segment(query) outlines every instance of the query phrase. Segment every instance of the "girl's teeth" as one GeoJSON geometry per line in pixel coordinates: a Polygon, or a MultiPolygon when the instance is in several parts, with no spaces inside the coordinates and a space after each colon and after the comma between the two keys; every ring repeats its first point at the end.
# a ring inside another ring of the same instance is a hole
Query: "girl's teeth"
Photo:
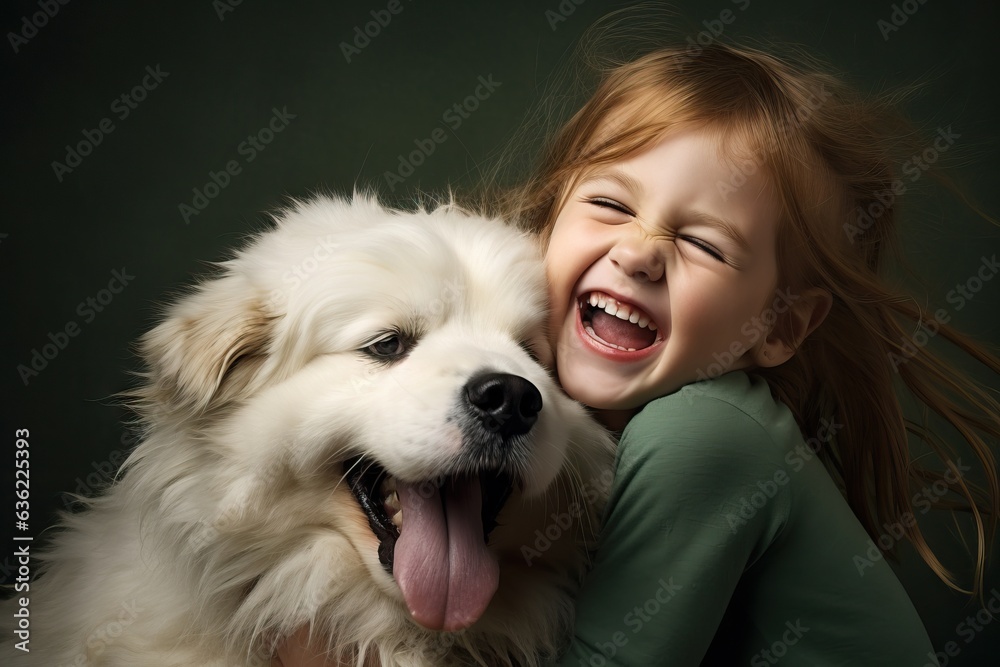
{"type": "Polygon", "coordinates": [[[654,332],[657,328],[648,316],[641,314],[639,310],[632,311],[628,306],[619,303],[613,299],[599,292],[591,292],[587,300],[592,307],[597,307],[602,309],[608,314],[630,322],[644,328],[648,328],[654,332]]]}

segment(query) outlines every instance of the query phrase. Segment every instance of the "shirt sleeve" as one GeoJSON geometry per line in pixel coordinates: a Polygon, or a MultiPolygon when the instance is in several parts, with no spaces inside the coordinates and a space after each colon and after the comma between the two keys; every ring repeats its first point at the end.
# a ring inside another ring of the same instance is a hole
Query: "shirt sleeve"
{"type": "Polygon", "coordinates": [[[561,663],[564,667],[594,664],[645,667],[656,664],[698,665],[707,651],[742,574],[777,537],[788,515],[789,501],[786,488],[765,485],[781,466],[782,453],[762,425],[737,407],[714,397],[682,392],[652,401],[631,420],[620,441],[615,477],[594,562],[578,598],[575,634],[561,663]]]}

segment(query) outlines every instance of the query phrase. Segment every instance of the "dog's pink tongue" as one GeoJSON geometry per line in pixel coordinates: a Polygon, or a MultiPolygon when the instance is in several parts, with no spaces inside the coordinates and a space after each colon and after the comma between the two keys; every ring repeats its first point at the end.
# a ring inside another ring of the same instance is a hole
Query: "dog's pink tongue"
{"type": "Polygon", "coordinates": [[[596,309],[592,316],[591,325],[597,335],[605,341],[627,349],[631,348],[637,350],[649,347],[655,340],[656,332],[611,315],[600,309],[596,309]]]}
{"type": "Polygon", "coordinates": [[[435,630],[456,631],[470,626],[482,615],[497,589],[499,581],[499,565],[485,545],[481,512],[481,492],[478,477],[448,482],[443,503],[439,488],[431,483],[417,484],[397,483],[397,490],[404,520],[394,550],[393,573],[414,619],[423,626],[435,630]]]}

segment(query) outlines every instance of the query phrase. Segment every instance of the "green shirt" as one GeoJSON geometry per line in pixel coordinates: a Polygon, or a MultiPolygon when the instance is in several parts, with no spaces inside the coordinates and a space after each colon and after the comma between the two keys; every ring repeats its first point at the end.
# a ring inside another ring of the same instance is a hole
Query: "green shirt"
{"type": "Polygon", "coordinates": [[[817,443],[835,436],[838,425],[831,423],[805,441],[788,408],[773,398],[765,381],[733,371],[717,379],[696,383],[647,404],[626,426],[620,442],[615,478],[595,559],[578,601],[575,636],[561,663],[565,667],[615,665],[635,667],[705,665],[876,665],[922,667],[933,653],[930,640],[906,592],[845,501],[816,454],[817,443]]]}

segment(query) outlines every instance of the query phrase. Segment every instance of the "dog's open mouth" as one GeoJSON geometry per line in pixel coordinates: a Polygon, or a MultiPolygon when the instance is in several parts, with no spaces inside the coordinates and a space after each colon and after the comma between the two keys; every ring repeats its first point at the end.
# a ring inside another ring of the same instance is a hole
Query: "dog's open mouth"
{"type": "Polygon", "coordinates": [[[426,627],[437,630],[455,631],[469,626],[481,616],[496,590],[499,580],[499,566],[486,545],[490,533],[496,525],[496,518],[513,487],[513,479],[506,472],[482,471],[477,474],[459,475],[416,483],[405,483],[388,474],[383,468],[356,457],[345,462],[347,480],[379,543],[379,560],[396,580],[415,620],[426,627]]]}

